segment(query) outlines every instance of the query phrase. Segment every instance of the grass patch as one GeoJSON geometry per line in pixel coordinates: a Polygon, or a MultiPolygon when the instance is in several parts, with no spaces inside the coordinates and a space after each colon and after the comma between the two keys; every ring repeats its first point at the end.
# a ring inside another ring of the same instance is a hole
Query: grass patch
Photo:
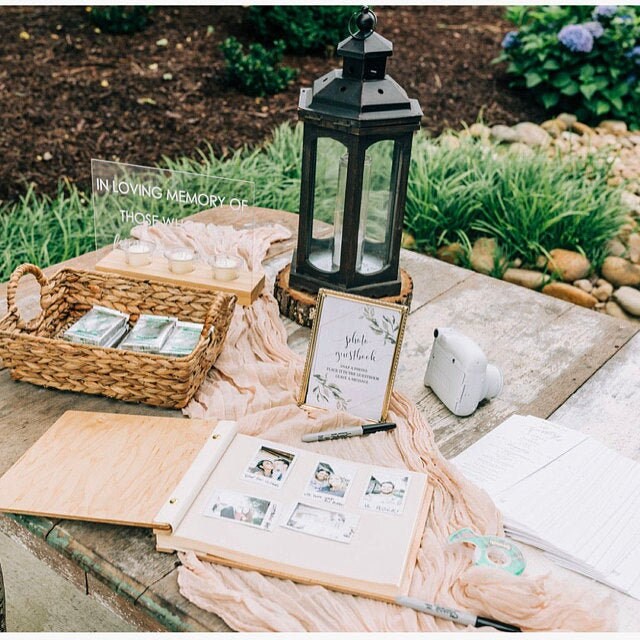
{"type": "Polygon", "coordinates": [[[620,199],[620,190],[608,186],[609,166],[602,157],[592,156],[586,159],[550,157],[543,153],[526,156],[501,148],[485,145],[469,137],[461,137],[457,147],[418,138],[415,143],[405,217],[405,227],[413,234],[420,249],[431,254],[441,245],[457,241],[467,248],[478,236],[496,237],[503,256],[509,260],[519,258],[526,264],[534,264],[538,256],[554,248],[573,249],[585,254],[597,267],[606,255],[606,242],[617,234],[622,223],[624,211],[620,199]]]}
{"type": "MultiPolygon", "coordinates": [[[[430,253],[443,244],[460,240],[467,247],[479,236],[497,237],[503,255],[511,260],[517,257],[531,264],[539,254],[557,247],[580,250],[597,266],[604,257],[606,242],[617,234],[623,213],[619,190],[607,186],[608,165],[595,158],[585,160],[549,158],[542,154],[526,157],[484,146],[468,137],[461,137],[457,147],[418,134],[415,139],[404,226],[415,236],[419,250],[430,253]]],[[[55,198],[42,197],[30,190],[17,202],[0,208],[0,281],[7,280],[14,268],[24,262],[33,262],[44,267],[95,249],[90,198],[68,183],[61,183],[55,198]]],[[[227,178],[254,181],[256,189],[256,205],[294,212],[298,210],[302,135],[302,128],[284,125],[275,130],[273,137],[264,147],[254,150],[242,149],[224,158],[217,158],[210,148],[199,152],[195,158],[174,160],[164,158],[161,167],[227,178]]]]}

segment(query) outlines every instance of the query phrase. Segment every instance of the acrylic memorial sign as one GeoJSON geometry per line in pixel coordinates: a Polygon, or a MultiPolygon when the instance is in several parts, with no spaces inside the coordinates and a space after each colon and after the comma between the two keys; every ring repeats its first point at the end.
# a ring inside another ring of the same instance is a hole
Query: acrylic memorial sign
{"type": "MultiPolygon", "coordinates": [[[[187,218],[197,221],[232,227],[247,234],[244,241],[245,252],[252,254],[253,240],[255,186],[253,182],[206,175],[185,171],[176,171],[93,159],[91,163],[92,175],[92,198],[94,217],[96,249],[114,245],[115,241],[140,236],[142,228],[157,226],[179,227],[185,223],[187,218]]],[[[176,262],[174,272],[179,273],[189,267],[176,262]]],[[[213,263],[214,254],[198,258],[213,263]]],[[[218,255],[218,263],[227,257],[218,255]]],[[[153,251],[158,252],[157,246],[153,251]]]]}
{"type": "Polygon", "coordinates": [[[386,418],[406,321],[407,307],[378,300],[321,289],[318,296],[317,309],[310,342],[299,400],[299,404],[334,410],[344,411],[369,421],[380,421],[386,418]]]}

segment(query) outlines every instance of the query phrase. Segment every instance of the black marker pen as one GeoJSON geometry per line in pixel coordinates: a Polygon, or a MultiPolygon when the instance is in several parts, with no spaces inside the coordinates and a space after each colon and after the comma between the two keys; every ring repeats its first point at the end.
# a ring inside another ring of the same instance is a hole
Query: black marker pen
{"type": "Polygon", "coordinates": [[[336,439],[367,435],[374,432],[391,430],[396,427],[396,423],[382,422],[383,423],[369,424],[359,426],[347,427],[338,430],[322,432],[311,434],[306,434],[302,436],[302,442],[313,442],[336,439]]]}

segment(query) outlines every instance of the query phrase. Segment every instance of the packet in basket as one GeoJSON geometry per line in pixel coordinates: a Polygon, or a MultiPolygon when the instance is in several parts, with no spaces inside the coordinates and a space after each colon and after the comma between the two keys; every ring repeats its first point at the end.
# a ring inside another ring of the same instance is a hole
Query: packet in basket
{"type": "Polygon", "coordinates": [[[161,355],[184,356],[191,353],[198,343],[203,329],[203,324],[190,322],[178,321],[173,331],[160,351],[161,355]]]}
{"type": "Polygon", "coordinates": [[[129,333],[122,342],[118,348],[142,352],[156,353],[161,350],[175,326],[177,322],[177,318],[172,317],[148,315],[141,315],[136,323],[129,333]]]}
{"type": "Polygon", "coordinates": [[[98,305],[94,305],[92,309],[75,322],[71,327],[64,332],[63,339],[67,341],[98,346],[110,347],[116,344],[128,329],[129,314],[98,305]]]}

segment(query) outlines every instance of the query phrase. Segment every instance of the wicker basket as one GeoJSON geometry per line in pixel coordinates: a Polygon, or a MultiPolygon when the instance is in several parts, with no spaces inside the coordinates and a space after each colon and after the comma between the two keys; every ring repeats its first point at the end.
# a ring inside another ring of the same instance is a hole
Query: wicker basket
{"type": "Polygon", "coordinates": [[[36,265],[24,264],[13,272],[7,290],[8,313],[0,321],[0,356],[14,379],[24,380],[42,386],[106,396],[132,402],[139,402],[162,407],[183,408],[193,396],[221,351],[235,306],[236,296],[145,280],[135,280],[121,276],[64,268],[48,280],[36,265]],[[180,320],[205,323],[200,340],[192,353],[183,357],[174,357],[64,342],[61,335],[68,327],[91,308],[95,303],[129,313],[133,322],[141,314],[177,316],[180,320]],[[41,287],[40,302],[42,310],[36,318],[28,322],[21,320],[16,303],[16,292],[21,276],[33,273],[41,287]]]}

